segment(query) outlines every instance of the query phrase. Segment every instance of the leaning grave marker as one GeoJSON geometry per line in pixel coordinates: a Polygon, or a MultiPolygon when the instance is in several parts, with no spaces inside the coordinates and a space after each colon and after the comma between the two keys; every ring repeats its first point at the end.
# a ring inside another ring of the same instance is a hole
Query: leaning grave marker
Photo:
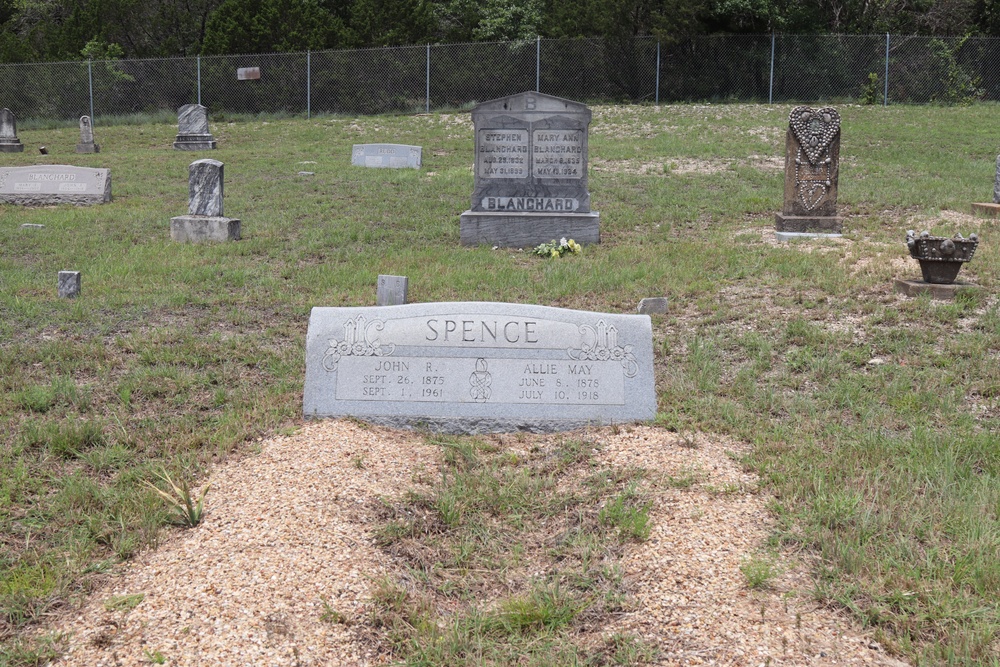
{"type": "Polygon", "coordinates": [[[834,108],[826,107],[816,110],[806,106],[800,106],[791,110],[786,138],[786,154],[783,210],[776,215],[776,235],[780,241],[795,236],[841,235],[843,218],[838,216],[836,208],[838,189],[841,116],[834,108]]]}
{"type": "Polygon", "coordinates": [[[482,103],[472,110],[475,138],[474,189],[470,208],[461,215],[460,240],[463,245],[491,244],[506,247],[527,247],[564,237],[573,239],[582,244],[600,243],[599,213],[591,211],[587,186],[590,109],[580,103],[535,92],[526,92],[482,103]]]}
{"type": "Polygon", "coordinates": [[[85,205],[111,202],[111,174],[109,169],[80,167],[69,165],[37,165],[35,166],[0,168],[0,203],[5,203],[32,206],[67,204],[85,205]]]}
{"type": "Polygon", "coordinates": [[[352,150],[352,165],[374,168],[420,168],[422,164],[422,146],[395,144],[354,144],[352,150]]]}
{"type": "Polygon", "coordinates": [[[656,411],[650,317],[582,311],[534,305],[480,302],[447,302],[375,307],[317,307],[312,309],[307,336],[303,412],[306,417],[352,416],[389,426],[419,426],[450,433],[477,433],[521,430],[539,432],[653,419],[656,411]]]}

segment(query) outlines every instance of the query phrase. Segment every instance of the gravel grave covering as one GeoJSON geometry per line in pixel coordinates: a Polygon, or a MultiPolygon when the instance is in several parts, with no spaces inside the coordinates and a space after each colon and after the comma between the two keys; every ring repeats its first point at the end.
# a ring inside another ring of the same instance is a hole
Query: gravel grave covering
{"type": "MultiPolygon", "coordinates": [[[[393,560],[373,544],[373,508],[435,478],[442,452],[415,433],[338,420],[306,423],[291,436],[278,436],[261,443],[261,452],[221,465],[211,474],[205,519],[197,528],[167,532],[158,546],[127,563],[79,608],[45,630],[68,634],[67,651],[55,664],[89,666],[145,665],[162,657],[168,665],[373,665],[393,663],[365,626],[374,579],[395,573],[393,560]],[[108,601],[142,595],[134,609],[108,601]]],[[[652,534],[646,542],[628,546],[622,565],[633,602],[605,631],[632,633],[659,647],[659,665],[901,665],[839,611],[822,606],[813,600],[806,564],[788,555],[774,557],[780,573],[765,590],[750,590],[740,567],[751,557],[760,557],[772,525],[766,493],[758,492],[756,479],[733,460],[746,445],[703,435],[693,441],[651,426],[588,430],[584,436],[601,445],[597,457],[612,465],[645,467],[652,501],[652,534]]],[[[517,434],[517,447],[573,434],[538,436],[517,434]]]]}

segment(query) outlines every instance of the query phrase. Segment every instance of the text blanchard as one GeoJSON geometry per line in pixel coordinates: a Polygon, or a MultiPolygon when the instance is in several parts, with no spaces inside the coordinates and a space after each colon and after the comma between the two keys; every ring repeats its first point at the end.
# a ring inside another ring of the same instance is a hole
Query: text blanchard
{"type": "Polygon", "coordinates": [[[32,173],[28,174],[28,181],[76,181],[76,174],[70,173],[32,173]]]}
{"type": "Polygon", "coordinates": [[[578,201],[574,198],[528,197],[484,197],[483,206],[486,210],[507,211],[572,211],[578,209],[578,201]]]}

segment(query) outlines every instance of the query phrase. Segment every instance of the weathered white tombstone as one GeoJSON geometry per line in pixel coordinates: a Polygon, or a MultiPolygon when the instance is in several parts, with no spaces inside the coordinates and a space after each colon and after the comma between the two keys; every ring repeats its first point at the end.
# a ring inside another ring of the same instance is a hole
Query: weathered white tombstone
{"type": "Polygon", "coordinates": [[[79,296],[81,288],[81,273],[78,271],[58,271],[58,296],[61,298],[74,298],[79,296]]]}
{"type": "Polygon", "coordinates": [[[839,236],[842,231],[843,218],[837,215],[841,120],[838,112],[830,107],[815,109],[805,106],[799,106],[790,111],[786,142],[784,197],[782,212],[776,214],[776,236],[780,241],[800,236],[839,236]]]}
{"type": "Polygon", "coordinates": [[[100,146],[95,143],[91,118],[85,115],[80,118],[80,140],[76,147],[76,153],[100,153],[100,146]]]}
{"type": "Polygon", "coordinates": [[[306,343],[306,373],[303,408],[305,417],[352,416],[386,425],[428,428],[435,431],[462,433],[517,431],[546,432],[595,425],[651,420],[656,412],[651,323],[648,315],[626,315],[507,303],[453,302],[374,307],[312,308],[306,343]]]}
{"type": "Polygon", "coordinates": [[[194,242],[239,240],[241,236],[241,220],[223,217],[223,201],[224,163],[211,159],[204,159],[193,162],[189,167],[189,214],[171,218],[171,239],[178,242],[194,242]]]}
{"type": "Polygon", "coordinates": [[[378,275],[377,287],[376,306],[382,306],[401,305],[407,303],[408,279],[406,276],[383,275],[378,275]]]}
{"type": "Polygon", "coordinates": [[[24,146],[18,138],[16,130],[16,117],[7,107],[0,110],[0,152],[23,152],[24,146]]]}
{"type": "Polygon", "coordinates": [[[668,301],[667,297],[648,297],[640,300],[637,310],[639,314],[659,314],[666,313],[668,309],[668,301]]]}
{"type": "Polygon", "coordinates": [[[216,149],[217,143],[209,130],[207,108],[198,104],[187,104],[178,109],[178,120],[179,132],[173,145],[176,150],[207,150],[216,149]]]}
{"type": "Polygon", "coordinates": [[[422,147],[398,144],[354,144],[352,150],[352,165],[376,168],[420,168],[422,164],[422,147]]]}
{"type": "Polygon", "coordinates": [[[80,167],[69,165],[38,165],[25,167],[0,167],[0,203],[5,203],[32,206],[63,204],[89,205],[111,202],[111,174],[109,169],[80,167]]]}
{"type": "Polygon", "coordinates": [[[505,247],[530,247],[559,238],[573,239],[583,245],[600,242],[599,213],[591,211],[588,188],[588,131],[592,112],[583,104],[535,92],[527,92],[482,103],[472,110],[475,135],[474,189],[470,209],[461,215],[460,240],[463,245],[486,244],[505,247]]]}

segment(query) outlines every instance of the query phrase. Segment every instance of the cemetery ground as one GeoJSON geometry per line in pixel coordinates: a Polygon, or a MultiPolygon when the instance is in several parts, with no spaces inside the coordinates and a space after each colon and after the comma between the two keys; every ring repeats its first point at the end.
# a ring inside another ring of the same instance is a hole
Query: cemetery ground
{"type": "MultiPolygon", "coordinates": [[[[196,155],[172,150],[175,124],[96,125],[100,155],[74,155],[78,127],[20,127],[25,153],[5,156],[4,165],[60,164],[111,168],[114,203],[92,207],[2,208],[0,218],[0,664],[43,664],[71,641],[57,632],[86,604],[106,612],[85,650],[97,650],[144,613],[143,590],[114,591],[129,563],[173,558],[161,568],[210,585],[232,553],[197,551],[226,538],[286,540],[310,502],[325,502],[341,524],[310,534],[356,550],[358,569],[316,555],[316,588],[275,608],[265,634],[287,649],[287,618],[306,613],[365,657],[423,664],[568,664],[680,664],[717,659],[736,664],[796,664],[858,649],[844,630],[844,646],[810,646],[801,634],[818,612],[848,616],[892,655],[921,665],[1000,663],[1000,447],[1000,323],[996,221],[969,216],[970,203],[990,200],[996,157],[995,107],[839,107],[843,119],[839,207],[846,219],[844,238],[775,244],[772,215],[781,208],[784,138],[789,106],[595,106],[590,141],[592,203],[601,214],[602,243],[561,259],[542,259],[523,251],[459,247],[458,220],[471,192],[472,134],[468,113],[301,120],[211,119],[219,150],[196,155]],[[453,437],[402,433],[351,422],[303,423],[300,416],[305,332],[311,306],[373,305],[377,274],[408,275],[410,301],[476,300],[518,302],[627,313],[645,296],[669,296],[669,313],[652,317],[659,415],[654,426],[619,426],[555,435],[453,437]],[[904,244],[910,228],[946,234],[978,232],[982,244],[959,278],[981,286],[948,303],[894,294],[892,279],[920,275],[904,244]],[[656,590],[664,608],[728,592],[716,621],[734,635],[777,622],[774,654],[747,653],[742,663],[730,644],[695,648],[680,641],[685,625],[649,638],[631,610],[659,619],[642,595],[656,590]],[[171,244],[168,218],[186,212],[188,163],[202,156],[226,163],[226,213],[243,221],[243,240],[213,245],[171,244]],[[213,470],[231,471],[207,492],[205,522],[189,531],[171,526],[171,511],[148,486],[161,472],[198,488],[213,470]],[[423,145],[423,169],[395,170],[350,167],[350,146],[364,141],[423,145]],[[317,591],[355,581],[372,596],[354,607],[317,591]],[[57,271],[82,271],[80,298],[56,298],[57,271]],[[692,531],[685,539],[663,527],[679,520],[692,531]],[[213,511],[234,523],[213,526],[213,511]]],[[[185,647],[181,634],[171,650],[151,643],[121,659],[171,664],[185,647]]]]}

